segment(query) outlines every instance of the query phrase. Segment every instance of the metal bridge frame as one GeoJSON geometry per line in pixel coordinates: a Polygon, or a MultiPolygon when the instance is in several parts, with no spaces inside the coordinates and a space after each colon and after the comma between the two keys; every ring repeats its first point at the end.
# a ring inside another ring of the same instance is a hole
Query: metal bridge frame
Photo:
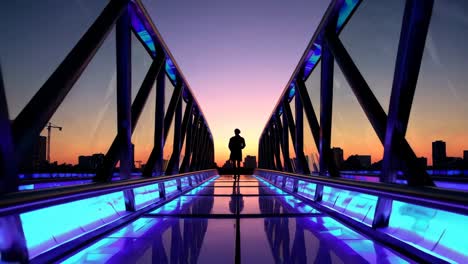
{"type": "MultiPolygon", "coordinates": [[[[435,186],[424,168],[420,167],[415,153],[405,137],[423,54],[434,2],[433,0],[406,0],[391,94],[388,117],[367,83],[339,38],[339,34],[363,0],[346,1],[334,0],[330,5],[288,83],[282,93],[264,128],[259,140],[259,168],[310,175],[310,171],[303,150],[303,109],[306,116],[316,146],[320,154],[318,175],[325,177],[340,178],[340,173],[333,159],[330,146],[331,141],[334,65],[335,60],[343,73],[366,116],[384,147],[383,167],[379,181],[386,183],[394,183],[398,172],[403,172],[409,186],[435,186]],[[321,59],[320,104],[319,121],[310,99],[305,82],[321,59]],[[289,155],[289,134],[296,154],[296,164],[292,164],[289,155]],[[295,121],[290,106],[291,100],[295,100],[295,121]]],[[[392,207],[392,199],[379,197],[375,214],[373,227],[387,227],[392,207]]],[[[315,201],[321,201],[323,186],[318,182],[315,197],[315,201]]]]}
{"type": "MultiPolygon", "coordinates": [[[[98,171],[94,179],[96,183],[110,182],[116,165],[120,161],[120,179],[129,179],[132,171],[131,156],[131,138],[152,89],[156,81],[156,100],[154,145],[143,172],[143,177],[149,177],[197,171],[212,168],[214,163],[214,144],[212,134],[201,109],[183,75],[166,45],[140,0],[111,0],[91,26],[39,90],[14,120],[10,121],[2,76],[0,70],[0,133],[2,141],[0,152],[0,195],[18,192],[18,166],[31,150],[34,142],[54,114],[110,33],[114,25],[116,26],[117,106],[117,133],[105,156],[104,164],[98,171]],[[131,100],[131,37],[133,33],[154,61],[149,69],[133,102],[131,100]],[[167,169],[163,171],[163,150],[169,129],[174,124],[174,142],[171,158],[167,169]],[[164,111],[165,81],[166,75],[175,87],[167,111],[164,111]],[[186,147],[182,163],[180,163],[180,153],[185,139],[186,147]],[[182,101],[187,103],[185,112],[182,118],[182,101]]],[[[20,218],[18,214],[0,217],[0,225],[9,228],[5,238],[12,242],[8,248],[0,249],[3,260],[28,261],[28,255],[20,218]]],[[[135,200],[132,188],[124,190],[127,211],[135,211],[135,200]]]]}

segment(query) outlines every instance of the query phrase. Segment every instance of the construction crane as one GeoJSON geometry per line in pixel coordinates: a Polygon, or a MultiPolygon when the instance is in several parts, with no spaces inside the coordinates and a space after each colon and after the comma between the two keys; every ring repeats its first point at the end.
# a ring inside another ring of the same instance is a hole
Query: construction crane
{"type": "Polygon", "coordinates": [[[55,125],[50,122],[49,122],[46,128],[47,128],[48,133],[47,140],[47,160],[50,164],[51,161],[50,159],[51,147],[51,130],[54,128],[59,129],[57,130],[62,131],[62,127],[58,126],[55,125]]]}

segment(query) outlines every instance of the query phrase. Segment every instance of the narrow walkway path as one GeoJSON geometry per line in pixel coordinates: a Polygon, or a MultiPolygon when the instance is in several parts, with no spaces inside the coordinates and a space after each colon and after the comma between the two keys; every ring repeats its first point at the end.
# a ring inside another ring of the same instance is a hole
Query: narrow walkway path
{"type": "Polygon", "coordinates": [[[234,182],[232,176],[219,176],[164,205],[69,257],[64,263],[257,263],[412,263],[408,259],[374,242],[318,211],[309,205],[268,183],[253,176],[241,176],[239,182],[234,182]]]}

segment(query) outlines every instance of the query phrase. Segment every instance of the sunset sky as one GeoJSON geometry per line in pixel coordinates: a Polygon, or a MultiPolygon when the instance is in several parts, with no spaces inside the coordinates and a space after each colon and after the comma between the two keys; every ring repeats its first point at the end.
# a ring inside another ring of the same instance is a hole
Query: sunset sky
{"type": "MultiPolygon", "coordinates": [[[[243,155],[256,155],[259,136],[276,102],[287,83],[329,3],[323,0],[249,0],[228,1],[224,0],[142,0],[195,94],[206,116],[215,140],[216,163],[221,166],[229,156],[227,144],[235,128],[240,128],[247,145],[243,155]]],[[[407,138],[417,155],[427,157],[431,165],[431,141],[442,140],[447,141],[447,156],[461,156],[468,147],[468,75],[468,52],[465,47],[468,40],[468,2],[464,0],[436,0],[408,130],[407,138]]],[[[0,30],[0,61],[3,71],[10,116],[13,120],[49,76],[103,9],[107,0],[39,1],[19,0],[2,3],[0,30]]],[[[116,133],[115,52],[115,37],[113,31],[51,120],[55,124],[65,127],[62,131],[53,130],[52,147],[52,160],[76,164],[78,156],[106,152],[116,133]]],[[[363,2],[340,36],[344,44],[385,110],[388,106],[405,0],[369,1],[363,2]]],[[[332,145],[343,148],[345,157],[354,154],[371,154],[373,163],[382,158],[383,149],[339,68],[335,67],[332,145]]],[[[136,159],[145,163],[153,145],[154,89],[132,139],[136,149],[136,159]]],[[[132,44],[133,92],[134,96],[151,62],[147,54],[135,37],[132,44]]],[[[320,71],[317,67],[306,84],[318,115],[320,71]]],[[[305,143],[306,156],[316,152],[309,132],[306,128],[305,143]]],[[[172,146],[170,139],[166,146],[166,156],[172,146]]],[[[167,92],[167,102],[171,92],[167,92]]]]}

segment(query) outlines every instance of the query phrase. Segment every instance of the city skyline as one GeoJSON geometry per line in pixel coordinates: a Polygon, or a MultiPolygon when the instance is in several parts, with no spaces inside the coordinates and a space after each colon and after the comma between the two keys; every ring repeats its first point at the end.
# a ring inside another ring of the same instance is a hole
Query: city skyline
{"type": "MultiPolygon", "coordinates": [[[[288,80],[313,33],[328,3],[301,0],[284,3],[280,1],[260,1],[253,3],[249,1],[204,1],[196,3],[181,0],[160,2],[144,0],[145,5],[181,68],[202,107],[214,137],[217,164],[222,164],[229,155],[227,143],[236,127],[240,128],[247,145],[243,155],[258,155],[257,149],[259,134],[284,86],[288,80]]],[[[441,139],[447,142],[447,156],[460,156],[468,147],[468,105],[464,102],[468,100],[467,77],[463,70],[468,67],[464,45],[468,37],[468,23],[463,14],[468,12],[468,2],[459,0],[449,1],[436,1],[406,137],[418,156],[428,157],[428,163],[432,164],[431,149],[427,141],[441,139]]],[[[107,1],[76,0],[65,3],[51,1],[33,2],[9,1],[0,12],[5,22],[1,25],[0,59],[4,75],[10,118],[13,119],[29,100],[101,11],[107,1]],[[57,17],[46,16],[53,11],[57,17]]],[[[81,153],[106,153],[116,133],[115,62],[115,35],[113,30],[51,121],[65,128],[60,132],[54,131],[51,155],[61,162],[72,162],[81,153]]],[[[388,106],[404,0],[380,2],[364,1],[345,28],[340,37],[385,110],[388,106]]],[[[341,146],[349,153],[367,153],[377,160],[382,158],[383,148],[351,91],[339,68],[335,65],[335,73],[332,145],[341,146]]],[[[146,161],[153,142],[154,89],[132,138],[136,146],[135,160],[146,161]]],[[[151,61],[140,44],[133,37],[132,62],[132,92],[134,96],[151,61]]],[[[315,110],[319,112],[319,67],[306,82],[315,110]]],[[[305,123],[305,153],[317,152],[305,123]]],[[[171,149],[172,140],[169,135],[167,149],[171,149]]],[[[166,104],[171,93],[166,92],[166,104]]]]}

